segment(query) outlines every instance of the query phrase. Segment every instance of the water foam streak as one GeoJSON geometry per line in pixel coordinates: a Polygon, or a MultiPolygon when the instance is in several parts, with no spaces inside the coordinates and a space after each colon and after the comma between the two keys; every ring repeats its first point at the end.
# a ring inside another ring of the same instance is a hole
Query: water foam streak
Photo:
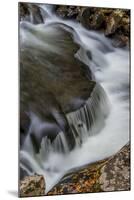
{"type": "MultiPolygon", "coordinates": [[[[78,110],[67,114],[66,116],[76,142],[76,147],[70,153],[66,141],[62,132],[58,135],[52,145],[47,138],[43,139],[39,153],[35,154],[30,145],[30,139],[27,139],[27,145],[30,148],[25,148],[20,151],[20,157],[21,167],[30,175],[33,173],[43,174],[46,181],[46,192],[50,190],[60,179],[66,172],[73,168],[100,160],[112,155],[122,148],[129,140],[129,50],[116,49],[111,45],[111,41],[106,38],[101,34],[92,31],[88,31],[78,24],[71,21],[64,21],[58,18],[54,15],[51,16],[45,24],[61,22],[74,29],[79,39],[74,34],[74,38],[84,51],[80,51],[76,53],[77,58],[88,65],[92,71],[97,82],[96,86],[91,97],[86,101],[85,105],[78,110]],[[87,51],[91,52],[91,57],[87,56],[87,51]],[[65,153],[62,152],[64,145],[65,153]],[[29,170],[29,165],[33,169],[29,170]],[[58,151],[54,151],[58,148],[58,151]],[[28,163],[28,166],[25,164],[28,163]]],[[[50,14],[48,8],[46,13],[50,14]]]]}

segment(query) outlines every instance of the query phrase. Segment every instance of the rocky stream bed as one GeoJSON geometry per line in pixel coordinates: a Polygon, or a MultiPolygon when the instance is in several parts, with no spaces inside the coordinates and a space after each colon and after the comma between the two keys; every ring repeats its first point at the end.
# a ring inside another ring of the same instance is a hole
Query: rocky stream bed
{"type": "MultiPolygon", "coordinates": [[[[65,113],[69,113],[71,109],[75,111],[75,107],[72,108],[72,99],[75,99],[80,94],[83,101],[85,102],[90,95],[95,85],[95,81],[91,80],[91,73],[87,72],[86,65],[72,56],[78,50],[79,46],[77,43],[73,42],[68,32],[64,32],[61,25],[61,32],[55,36],[55,42],[58,42],[58,37],[60,37],[61,41],[66,40],[65,44],[59,43],[59,46],[63,51],[66,46],[65,57],[61,58],[57,53],[49,54],[49,52],[44,55],[44,50],[40,49],[38,57],[41,61],[39,66],[36,57],[31,58],[34,51],[37,55],[36,49],[32,49],[31,57],[27,46],[21,54],[21,65],[25,67],[25,71],[21,70],[22,77],[21,78],[22,84],[21,89],[26,91],[21,93],[21,109],[20,113],[21,123],[21,139],[20,144],[23,145],[23,139],[27,133],[30,122],[29,116],[26,114],[29,106],[27,102],[30,102],[32,111],[39,112],[42,119],[55,123],[55,119],[49,115],[45,116],[45,112],[49,113],[48,109],[54,105],[56,110],[63,116],[63,123],[66,123],[65,113]],[[46,58],[52,61],[52,57],[54,58],[53,62],[56,66],[52,73],[47,67],[47,63],[45,63],[46,58]],[[41,69],[46,66],[40,74],[36,73],[36,68],[41,69]],[[69,45],[72,45],[71,51],[67,50],[69,45]],[[37,80],[36,85],[33,80],[33,76],[37,80]],[[64,70],[59,71],[64,63],[64,70]],[[29,87],[25,90],[27,88],[26,81],[29,81],[29,87]],[[62,87],[60,84],[61,80],[63,83],[62,87]],[[75,79],[80,80],[75,83],[75,79]],[[66,77],[62,75],[66,73],[66,77]],[[37,97],[41,96],[41,98],[34,98],[37,97]],[[58,78],[53,79],[54,76],[58,78]],[[28,67],[30,62],[30,68],[28,67]]],[[[65,174],[58,183],[47,192],[46,191],[46,186],[44,174],[37,173],[33,175],[22,175],[20,183],[20,196],[25,197],[47,195],[58,195],[80,193],[116,191],[130,190],[130,143],[127,143],[124,147],[112,156],[102,160],[73,169],[65,174]]],[[[79,22],[87,30],[94,30],[104,35],[104,36],[112,41],[113,48],[129,49],[130,43],[130,10],[122,9],[100,8],[73,6],[54,5],[52,11],[55,15],[65,20],[70,20],[79,22]]],[[[45,23],[45,19],[42,8],[39,8],[37,4],[23,3],[19,3],[19,15],[20,21],[32,22],[34,24],[38,24],[45,23]]],[[[57,30],[58,25],[54,25],[52,30],[57,30]]],[[[35,152],[39,152],[39,148],[35,148],[35,152]]],[[[65,131],[70,129],[65,126],[65,131]]],[[[35,137],[31,138],[35,143],[35,137]]],[[[31,34],[34,29],[31,28],[31,34]]],[[[89,52],[89,56],[91,59],[91,55],[89,52]]],[[[49,40],[51,43],[51,36],[49,40]]],[[[59,132],[59,127],[57,129],[59,132]]]]}

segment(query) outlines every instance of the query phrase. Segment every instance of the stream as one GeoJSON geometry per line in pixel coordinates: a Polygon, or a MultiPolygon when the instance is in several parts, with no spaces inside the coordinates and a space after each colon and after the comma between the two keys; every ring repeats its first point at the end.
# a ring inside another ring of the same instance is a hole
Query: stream
{"type": "Polygon", "coordinates": [[[22,170],[26,175],[40,174],[44,176],[46,183],[46,193],[69,171],[81,166],[101,160],[114,154],[120,150],[129,140],[129,50],[126,48],[114,48],[110,39],[106,38],[102,33],[87,30],[78,23],[72,20],[64,20],[57,17],[53,12],[51,6],[42,5],[38,5],[42,10],[42,15],[45,23],[36,25],[32,23],[33,16],[31,12],[31,23],[24,20],[20,21],[20,72],[21,90],[22,108],[26,110],[30,119],[30,125],[23,143],[20,148],[20,174],[22,170]]]}

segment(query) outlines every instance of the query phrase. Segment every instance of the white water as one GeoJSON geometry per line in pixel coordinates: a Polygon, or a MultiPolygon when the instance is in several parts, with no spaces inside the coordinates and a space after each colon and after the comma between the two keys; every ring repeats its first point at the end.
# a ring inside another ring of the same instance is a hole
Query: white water
{"type": "MultiPolygon", "coordinates": [[[[91,31],[87,31],[78,24],[70,21],[64,21],[60,19],[53,15],[51,17],[47,7],[47,12],[49,16],[48,20],[46,20],[46,24],[56,22],[61,22],[69,26],[74,28],[76,32],[80,39],[79,42],[77,37],[74,39],[81,44],[82,49],[76,54],[77,57],[88,65],[89,65],[94,75],[97,82],[101,84],[105,91],[110,101],[110,111],[109,115],[105,120],[105,125],[103,129],[100,129],[99,133],[91,135],[85,139],[81,146],[77,146],[74,150],[67,154],[57,153],[51,150],[46,158],[45,138],[42,142],[40,153],[36,155],[30,145],[30,140],[27,140],[27,148],[26,148],[20,152],[21,167],[26,170],[28,174],[32,174],[28,168],[27,165],[31,167],[33,171],[39,174],[43,174],[45,178],[46,182],[46,191],[49,191],[60,179],[69,170],[76,167],[81,166],[85,164],[94,162],[105,158],[110,156],[114,154],[126,144],[129,140],[129,101],[128,97],[129,91],[128,92],[129,78],[129,54],[128,50],[113,48],[110,40],[106,39],[102,34],[91,31]],[[92,52],[92,61],[88,59],[85,53],[85,50],[88,50],[92,52]]],[[[41,28],[42,25],[35,26],[41,28]]],[[[101,119],[101,115],[99,118],[101,119]]]]}

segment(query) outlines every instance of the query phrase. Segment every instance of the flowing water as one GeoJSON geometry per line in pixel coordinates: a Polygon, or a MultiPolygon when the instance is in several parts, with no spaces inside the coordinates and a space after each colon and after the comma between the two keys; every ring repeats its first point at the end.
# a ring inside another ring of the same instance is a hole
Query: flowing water
{"type": "MultiPolygon", "coordinates": [[[[20,152],[20,167],[27,172],[27,174],[31,175],[35,173],[44,175],[46,182],[46,191],[49,191],[68,171],[83,165],[103,159],[114,154],[129,141],[129,49],[124,49],[114,48],[111,43],[111,40],[105,38],[103,34],[84,29],[81,25],[75,22],[68,20],[65,21],[60,19],[53,14],[51,7],[40,5],[43,10],[41,15],[45,16],[45,24],[35,25],[25,22],[21,22],[20,31],[20,47],[23,47],[23,44],[29,43],[32,47],[45,48],[51,52],[59,52],[57,46],[47,36],[52,34],[51,24],[57,23],[66,25],[66,28],[70,27],[74,30],[73,35],[74,39],[81,47],[74,56],[89,67],[93,75],[92,77],[97,83],[92,93],[92,96],[87,100],[85,104],[75,111],[67,113],[66,117],[74,137],[75,141],[75,148],[70,152],[65,136],[60,130],[52,144],[47,137],[42,138],[41,147],[38,153],[35,153],[30,136],[29,136],[32,129],[36,130],[37,134],[45,127],[49,128],[50,124],[41,120],[33,113],[31,113],[31,124],[23,147],[20,152]],[[36,32],[34,35],[27,31],[27,29],[36,32]],[[46,36],[48,38],[47,43],[45,40],[46,36]],[[90,55],[86,52],[91,52],[91,55],[90,55]]],[[[54,34],[58,34],[56,31],[54,34]]]]}

